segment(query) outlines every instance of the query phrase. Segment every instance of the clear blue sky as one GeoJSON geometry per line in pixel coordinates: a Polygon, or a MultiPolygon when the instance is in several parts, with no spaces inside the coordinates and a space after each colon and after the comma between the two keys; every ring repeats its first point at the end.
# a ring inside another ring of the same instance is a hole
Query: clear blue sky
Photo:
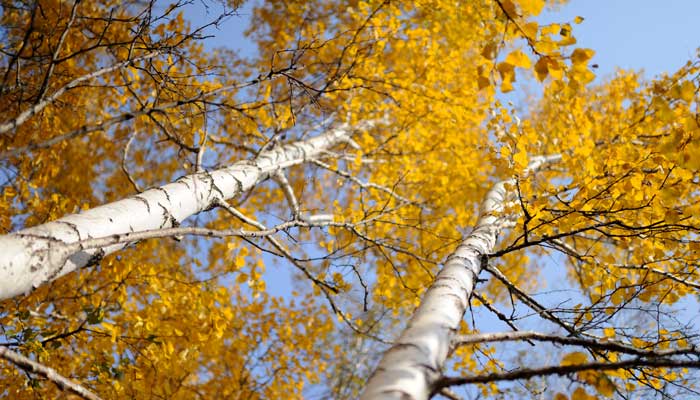
{"type": "Polygon", "coordinates": [[[602,77],[611,74],[617,68],[640,70],[644,69],[646,78],[650,78],[663,72],[677,69],[696,54],[696,48],[700,46],[700,0],[573,0],[568,4],[544,15],[541,21],[572,21],[576,15],[585,18],[584,22],[574,27],[574,34],[578,41],[578,46],[595,49],[596,55],[591,62],[599,64],[598,72],[602,77]]]}
{"type": "MultiPolygon", "coordinates": [[[[599,74],[604,76],[613,72],[618,67],[626,69],[644,69],[647,77],[652,77],[662,72],[675,70],[696,54],[696,48],[700,46],[700,0],[573,0],[564,6],[546,11],[540,19],[540,23],[573,21],[574,17],[581,16],[586,19],[583,23],[574,27],[574,33],[578,40],[578,46],[595,49],[597,53],[592,62],[599,64],[599,74]]],[[[251,6],[254,2],[249,1],[239,12],[239,16],[229,19],[218,29],[211,29],[209,33],[216,36],[207,42],[211,47],[226,46],[250,55],[255,51],[242,33],[247,26],[251,6]]],[[[200,23],[214,17],[221,8],[215,4],[210,4],[208,14],[199,2],[195,2],[196,7],[192,9],[188,16],[194,23],[200,23]]]]}

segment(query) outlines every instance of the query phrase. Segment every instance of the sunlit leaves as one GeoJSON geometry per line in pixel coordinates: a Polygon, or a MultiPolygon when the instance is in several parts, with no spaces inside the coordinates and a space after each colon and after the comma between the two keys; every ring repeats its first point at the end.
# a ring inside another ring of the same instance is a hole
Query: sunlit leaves
{"type": "MultiPolygon", "coordinates": [[[[293,256],[264,241],[157,241],[134,244],[119,254],[16,302],[6,302],[1,316],[5,337],[17,341],[17,348],[115,398],[158,396],[166,398],[215,397],[300,398],[305,385],[342,376],[352,383],[351,398],[369,371],[348,372],[362,340],[381,336],[385,341],[415,306],[456,242],[473,228],[484,193],[497,181],[511,178],[499,251],[488,260],[513,284],[529,293],[544,287],[541,270],[553,263],[577,299],[564,301],[557,312],[567,327],[611,341],[622,340],[637,348],[686,346],[682,331],[618,323],[627,310],[648,310],[678,304],[696,292],[698,253],[700,146],[697,112],[698,68],[692,63],[648,85],[637,74],[622,72],[594,86],[593,49],[575,48],[578,17],[569,23],[541,24],[534,19],[547,3],[537,0],[467,2],[384,2],[270,1],[255,7],[251,32],[261,54],[246,62],[229,53],[206,52],[188,32],[186,17],[176,5],[147,29],[135,30],[144,21],[115,2],[79,2],[80,22],[69,33],[47,88],[49,94],[75,78],[156,49],[163,54],[135,62],[71,90],[0,140],[1,152],[18,150],[4,158],[10,177],[0,200],[0,228],[6,231],[43,222],[165,182],[191,172],[259,155],[260,150],[341,124],[381,119],[380,128],[358,130],[353,140],[323,155],[323,163],[291,169],[289,183],[300,200],[303,215],[332,213],[332,222],[357,224],[355,231],[341,227],[288,230],[277,235],[293,256]],[[545,88],[541,99],[525,107],[500,104],[497,94],[540,82],[545,88]],[[285,299],[273,296],[269,263],[295,271],[294,291],[285,299]],[[534,159],[560,153],[562,161],[538,171],[527,171],[534,159]],[[371,336],[344,337],[352,327],[371,336]],[[101,45],[93,48],[96,32],[106,32],[101,45]],[[73,131],[75,137],[45,144],[73,131]],[[197,165],[201,149],[205,165],[197,165]]],[[[69,14],[48,0],[17,66],[3,83],[2,121],[9,120],[40,99],[43,76],[69,14]]],[[[290,209],[279,186],[267,180],[236,201],[238,211],[271,224],[290,218],[290,209]]],[[[575,375],[581,386],[554,397],[584,399],[610,395],[625,385],[659,387],[661,379],[621,384],[627,373],[590,371],[575,375]]],[[[479,276],[480,299],[470,305],[479,312],[491,307],[527,308],[505,283],[479,276]]],[[[473,351],[457,350],[454,368],[477,373],[493,372],[511,366],[495,358],[494,346],[474,346],[473,351]]],[[[2,15],[9,51],[18,51],[30,14],[10,8],[2,15]]],[[[13,370],[3,370],[2,381],[9,393],[55,396],[54,388],[38,387],[13,370]]],[[[214,209],[195,218],[197,222],[217,229],[251,226],[214,209]]],[[[599,359],[589,352],[567,349],[561,364],[567,367],[599,359]]],[[[486,396],[501,390],[494,384],[481,388],[486,396]]],[[[538,318],[546,313],[528,309],[528,314],[538,318]]],[[[368,366],[374,353],[364,350],[368,366]]]]}

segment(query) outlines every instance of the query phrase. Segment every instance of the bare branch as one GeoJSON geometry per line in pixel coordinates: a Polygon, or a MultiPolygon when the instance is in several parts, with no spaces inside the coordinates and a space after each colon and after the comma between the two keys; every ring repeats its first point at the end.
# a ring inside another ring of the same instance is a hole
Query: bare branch
{"type": "Polygon", "coordinates": [[[54,369],[43,365],[5,347],[0,347],[0,357],[10,362],[23,370],[43,377],[54,383],[61,389],[70,392],[88,400],[102,400],[99,396],[90,391],[84,387],[61,375],[54,369]]]}
{"type": "Polygon", "coordinates": [[[132,143],[137,133],[135,130],[129,137],[123,151],[121,167],[126,176],[128,180],[137,192],[140,193],[143,191],[138,184],[133,178],[128,169],[126,164],[129,150],[132,143]]]}
{"type": "Polygon", "coordinates": [[[483,269],[489,272],[500,281],[512,292],[516,294],[527,306],[531,308],[541,316],[546,319],[551,321],[565,329],[571,334],[577,336],[582,334],[574,327],[563,321],[555,315],[548,309],[535,300],[507,278],[498,268],[487,264],[483,266],[483,269]]]}
{"type": "Polygon", "coordinates": [[[540,376],[557,375],[561,376],[588,370],[607,371],[622,369],[647,367],[662,368],[700,368],[700,360],[684,359],[652,358],[634,358],[632,359],[614,362],[605,361],[599,362],[595,362],[573,365],[563,365],[549,366],[538,368],[526,368],[518,369],[513,371],[460,377],[446,377],[442,378],[436,383],[434,391],[438,391],[445,387],[449,387],[467,384],[480,383],[486,383],[500,381],[509,381],[525,379],[540,376]]]}
{"type": "Polygon", "coordinates": [[[386,193],[402,202],[413,205],[420,206],[420,204],[396,193],[393,189],[370,182],[365,182],[359,179],[347,172],[333,168],[331,165],[317,159],[310,159],[309,162],[334,173],[356,184],[363,189],[368,189],[372,188],[386,193]]]}
{"type": "Polygon", "coordinates": [[[606,339],[594,339],[566,336],[529,331],[517,331],[515,332],[483,333],[479,334],[456,336],[453,342],[454,346],[462,346],[482,343],[527,340],[531,340],[545,342],[550,342],[565,345],[573,345],[618,352],[644,357],[664,357],[684,355],[700,355],[700,348],[693,346],[685,348],[658,350],[652,347],[642,349],[626,344],[606,339]]]}
{"type": "Polygon", "coordinates": [[[271,175],[272,179],[280,186],[284,193],[286,199],[292,211],[292,218],[295,219],[300,217],[300,208],[299,203],[293,189],[290,184],[286,176],[282,171],[279,170],[272,174],[271,175]]]}
{"type": "Polygon", "coordinates": [[[695,288],[700,290],[700,283],[674,275],[673,273],[669,272],[643,265],[613,265],[614,267],[622,269],[634,270],[638,270],[649,271],[659,275],[663,276],[681,284],[695,288]]]}

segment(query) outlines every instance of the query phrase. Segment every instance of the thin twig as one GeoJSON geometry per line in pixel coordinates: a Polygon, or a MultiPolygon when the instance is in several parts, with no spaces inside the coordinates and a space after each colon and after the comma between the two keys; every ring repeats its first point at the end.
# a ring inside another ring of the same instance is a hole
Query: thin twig
{"type": "Polygon", "coordinates": [[[482,268],[489,272],[506,286],[511,291],[527,305],[544,318],[551,321],[565,329],[568,332],[573,335],[579,336],[581,333],[576,330],[573,326],[563,321],[552,313],[552,312],[527,294],[511,281],[497,268],[491,265],[487,264],[482,268]]]}
{"type": "Polygon", "coordinates": [[[124,148],[123,153],[121,167],[127,178],[136,191],[140,193],[143,191],[136,181],[133,178],[128,170],[126,165],[127,161],[128,153],[131,145],[138,131],[133,131],[128,140],[124,148]]]}
{"type": "Polygon", "coordinates": [[[413,205],[420,206],[418,202],[411,200],[396,193],[393,189],[370,182],[365,182],[359,179],[347,172],[333,168],[331,165],[317,159],[310,159],[309,162],[336,174],[356,184],[363,189],[375,189],[381,191],[402,202],[413,205]]]}

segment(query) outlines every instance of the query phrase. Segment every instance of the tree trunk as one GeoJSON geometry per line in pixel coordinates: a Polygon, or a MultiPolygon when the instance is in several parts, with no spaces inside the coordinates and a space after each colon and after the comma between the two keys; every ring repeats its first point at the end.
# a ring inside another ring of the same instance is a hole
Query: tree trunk
{"type": "MultiPolygon", "coordinates": [[[[451,349],[453,339],[459,330],[459,324],[463,317],[483,264],[487,262],[487,255],[492,253],[496,245],[498,236],[503,226],[501,213],[508,194],[506,185],[516,183],[512,180],[498,183],[488,192],[481,206],[480,216],[474,229],[448,258],[443,268],[425,293],[421,302],[399,338],[384,354],[377,368],[368,381],[361,399],[392,399],[411,400],[428,399],[435,388],[434,384],[441,378],[444,363],[451,349]]],[[[542,164],[559,160],[559,155],[533,158],[525,173],[538,169],[542,164]]]]}
{"type": "MultiPolygon", "coordinates": [[[[253,161],[241,161],[222,169],[185,176],[172,183],[145,191],[137,195],[88,210],[79,214],[68,215],[57,220],[0,237],[0,299],[10,298],[30,291],[44,283],[51,281],[76,269],[99,261],[104,256],[123,248],[128,244],[119,244],[96,249],[68,251],[66,244],[88,239],[141,231],[173,227],[191,215],[207,210],[216,205],[218,201],[230,199],[248,190],[277,171],[301,163],[340,142],[348,141],[353,129],[347,125],[342,125],[316,137],[263,152],[253,161]]],[[[373,126],[370,121],[363,128],[373,126]]]]}

